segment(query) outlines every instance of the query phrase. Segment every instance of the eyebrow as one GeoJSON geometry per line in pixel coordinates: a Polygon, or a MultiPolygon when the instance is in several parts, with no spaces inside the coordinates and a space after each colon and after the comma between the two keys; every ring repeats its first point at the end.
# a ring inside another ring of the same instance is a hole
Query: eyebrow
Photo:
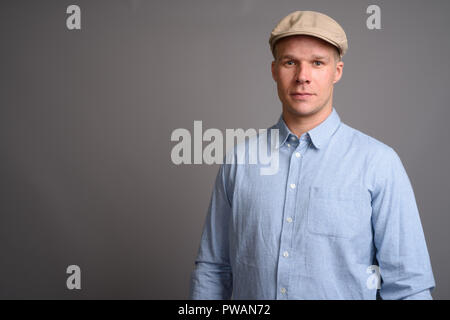
{"type": "MultiPolygon", "coordinates": [[[[329,57],[317,55],[313,55],[312,58],[312,59],[317,60],[325,60],[325,61],[329,60],[329,57]]],[[[286,59],[291,59],[296,60],[298,59],[290,55],[282,55],[284,56],[280,57],[281,60],[286,59]]]]}
{"type": "Polygon", "coordinates": [[[320,60],[328,60],[329,58],[330,57],[324,56],[313,55],[313,59],[320,60]]]}

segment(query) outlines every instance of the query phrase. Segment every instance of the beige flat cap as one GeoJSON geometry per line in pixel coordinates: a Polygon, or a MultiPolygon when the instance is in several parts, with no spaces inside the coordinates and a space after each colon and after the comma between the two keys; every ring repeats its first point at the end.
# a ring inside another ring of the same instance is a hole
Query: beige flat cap
{"type": "Polygon", "coordinates": [[[344,30],[335,20],[324,14],[312,11],[295,11],[283,18],[272,31],[269,41],[271,51],[273,52],[274,46],[277,41],[285,37],[295,35],[308,35],[316,37],[326,41],[338,48],[341,57],[345,54],[348,48],[348,41],[344,30]]]}

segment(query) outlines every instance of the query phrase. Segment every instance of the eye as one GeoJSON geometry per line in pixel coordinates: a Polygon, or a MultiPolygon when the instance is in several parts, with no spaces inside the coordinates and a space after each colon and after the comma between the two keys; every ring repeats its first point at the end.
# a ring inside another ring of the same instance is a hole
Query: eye
{"type": "Polygon", "coordinates": [[[314,61],[314,63],[320,63],[318,64],[320,65],[316,64],[316,66],[318,66],[322,65],[323,63],[320,61],[314,61]]]}
{"type": "Polygon", "coordinates": [[[288,61],[286,61],[285,64],[289,66],[292,66],[296,63],[294,61],[290,60],[288,61]]]}

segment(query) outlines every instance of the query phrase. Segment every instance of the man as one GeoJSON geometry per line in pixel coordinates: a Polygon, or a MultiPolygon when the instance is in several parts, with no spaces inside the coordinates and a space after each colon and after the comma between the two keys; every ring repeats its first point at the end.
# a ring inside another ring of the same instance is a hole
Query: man
{"type": "Polygon", "coordinates": [[[359,299],[431,299],[431,292],[435,284],[421,223],[411,184],[400,159],[392,148],[365,134],[342,123],[332,103],[333,87],[341,78],[344,64],[341,60],[348,47],[346,34],[338,23],[324,14],[308,11],[296,11],[283,18],[272,32],[269,42],[274,56],[272,75],[277,85],[282,111],[278,123],[270,129],[279,129],[279,171],[272,175],[260,175],[256,165],[226,163],[221,166],[217,176],[191,281],[191,299],[359,299]]]}

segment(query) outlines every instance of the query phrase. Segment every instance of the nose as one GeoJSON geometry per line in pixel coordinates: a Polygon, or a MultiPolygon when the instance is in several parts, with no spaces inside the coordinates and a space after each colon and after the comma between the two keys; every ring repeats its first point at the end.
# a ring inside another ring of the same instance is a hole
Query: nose
{"type": "Polygon", "coordinates": [[[297,68],[295,76],[295,79],[296,83],[301,83],[299,84],[305,83],[309,84],[311,80],[310,78],[311,76],[310,68],[308,67],[306,63],[300,63],[297,68]]]}

